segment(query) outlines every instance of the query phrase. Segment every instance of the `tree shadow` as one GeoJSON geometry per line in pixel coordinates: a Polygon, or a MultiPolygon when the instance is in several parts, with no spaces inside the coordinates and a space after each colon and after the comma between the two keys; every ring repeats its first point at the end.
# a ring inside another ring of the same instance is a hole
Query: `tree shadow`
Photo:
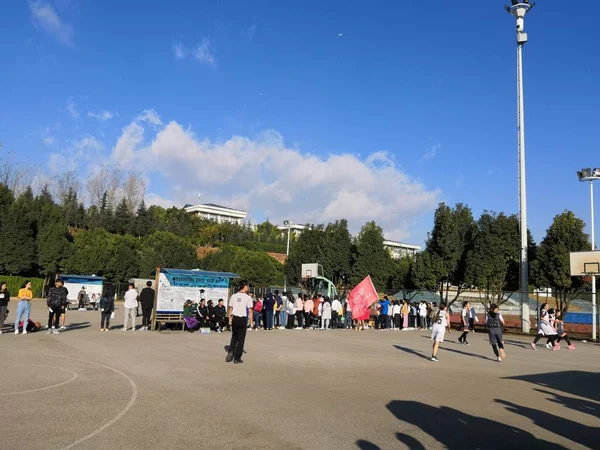
{"type": "Polygon", "coordinates": [[[572,441],[591,448],[597,448],[599,436],[598,428],[589,426],[555,415],[503,400],[496,399],[495,402],[506,406],[508,411],[527,417],[533,421],[538,426],[551,432],[562,436],[572,441]]]}
{"type": "Polygon", "coordinates": [[[600,390],[597,389],[600,382],[600,372],[564,371],[562,372],[556,372],[509,377],[503,378],[504,379],[524,381],[541,386],[577,396],[600,402],[600,390]]]}
{"type": "Polygon", "coordinates": [[[357,447],[362,450],[381,450],[381,448],[371,442],[363,440],[357,440],[356,443],[357,447]]]}
{"type": "Polygon", "coordinates": [[[450,348],[444,346],[443,350],[446,351],[472,357],[480,359],[487,360],[495,361],[495,359],[472,353],[468,353],[463,351],[450,348]]]}
{"type": "Polygon", "coordinates": [[[540,389],[533,389],[536,391],[544,394],[553,396],[555,398],[547,398],[548,401],[559,404],[576,411],[594,416],[595,417],[600,417],[600,403],[597,403],[578,398],[564,396],[548,391],[540,389]]]}
{"type": "Polygon", "coordinates": [[[508,339],[504,339],[503,342],[506,345],[508,345],[526,349],[529,348],[530,348],[530,344],[524,343],[520,341],[516,341],[508,339]]]}
{"type": "Polygon", "coordinates": [[[61,331],[62,332],[67,332],[82,329],[83,329],[91,327],[90,322],[81,322],[79,323],[71,323],[67,325],[66,329],[61,331]]]}
{"type": "MultiPolygon", "coordinates": [[[[549,450],[566,449],[563,446],[537,438],[530,433],[516,427],[481,417],[473,416],[458,410],[442,406],[438,408],[418,402],[395,400],[386,405],[390,412],[395,415],[398,420],[417,427],[450,450],[480,449],[487,448],[544,449],[549,450]]],[[[410,448],[421,449],[425,447],[413,437],[402,434],[397,434],[398,439],[410,448]]]]}
{"type": "Polygon", "coordinates": [[[402,347],[398,345],[394,345],[395,348],[406,353],[428,360],[430,360],[430,357],[429,357],[423,353],[409,348],[402,347]]]}
{"type": "Polygon", "coordinates": [[[415,438],[406,434],[401,433],[397,433],[396,436],[399,441],[406,445],[408,449],[415,450],[426,450],[426,447],[425,447],[415,438]]]}

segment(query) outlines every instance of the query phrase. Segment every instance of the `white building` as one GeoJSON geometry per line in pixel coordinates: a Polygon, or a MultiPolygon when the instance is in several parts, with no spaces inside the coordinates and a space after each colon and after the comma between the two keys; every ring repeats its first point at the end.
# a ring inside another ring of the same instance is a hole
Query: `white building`
{"type": "Polygon", "coordinates": [[[241,225],[247,216],[246,210],[240,210],[210,203],[205,204],[193,205],[186,205],[184,208],[187,213],[194,214],[203,219],[210,220],[220,223],[226,222],[241,225]]]}
{"type": "Polygon", "coordinates": [[[421,251],[421,247],[416,245],[402,243],[397,241],[385,240],[384,242],[384,246],[391,254],[394,259],[399,259],[406,256],[414,256],[421,251]]]}

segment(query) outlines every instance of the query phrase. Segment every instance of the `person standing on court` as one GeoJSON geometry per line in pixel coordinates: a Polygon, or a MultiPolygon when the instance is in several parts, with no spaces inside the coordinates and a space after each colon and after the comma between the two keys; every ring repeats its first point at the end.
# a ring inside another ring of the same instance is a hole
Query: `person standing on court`
{"type": "Polygon", "coordinates": [[[48,291],[47,301],[47,305],[49,309],[48,330],[48,334],[59,334],[59,321],[62,310],[68,302],[67,295],[68,297],[68,291],[64,286],[64,281],[60,278],[55,279],[55,286],[48,291]]]}
{"type": "Polygon", "coordinates": [[[235,364],[243,363],[241,358],[243,353],[247,329],[247,322],[248,318],[252,318],[253,303],[252,299],[248,294],[249,286],[248,282],[241,282],[237,293],[231,296],[228,305],[228,318],[232,331],[232,335],[228,352],[225,362],[230,362],[233,360],[235,364]]]}
{"type": "Polygon", "coordinates": [[[152,282],[147,280],[146,287],[140,292],[140,302],[142,306],[142,326],[141,331],[148,331],[151,324],[151,319],[155,296],[155,292],[152,288],[152,282]]]}
{"type": "Polygon", "coordinates": [[[22,284],[17,296],[19,300],[17,307],[15,322],[14,327],[14,332],[17,336],[19,333],[19,322],[23,316],[24,329],[23,327],[23,335],[27,334],[26,328],[28,321],[31,309],[31,301],[33,297],[33,293],[31,289],[31,282],[27,280],[22,284]]]}
{"type": "Polygon", "coordinates": [[[10,298],[10,293],[7,288],[7,284],[4,282],[0,282],[0,334],[2,334],[2,330],[4,327],[5,317],[7,313],[8,305],[10,298]]]}
{"type": "Polygon", "coordinates": [[[137,303],[138,294],[133,283],[129,283],[129,290],[125,293],[124,312],[124,320],[123,331],[127,331],[128,320],[131,316],[132,327],[132,331],[136,331],[135,330],[136,313],[135,312],[138,302],[137,303]]]}

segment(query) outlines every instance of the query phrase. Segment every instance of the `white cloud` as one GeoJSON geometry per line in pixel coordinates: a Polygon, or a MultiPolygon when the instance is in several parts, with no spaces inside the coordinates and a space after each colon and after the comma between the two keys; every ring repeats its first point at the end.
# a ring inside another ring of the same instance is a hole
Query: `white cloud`
{"type": "Polygon", "coordinates": [[[202,64],[212,67],[216,67],[216,60],[211,50],[211,42],[209,38],[205,36],[195,49],[188,49],[180,43],[175,43],[173,46],[174,57],[178,60],[182,60],[190,57],[202,64]]]}
{"type": "Polygon", "coordinates": [[[210,45],[211,43],[209,38],[203,38],[201,42],[197,47],[193,53],[193,58],[200,62],[207,65],[212,67],[216,66],[216,62],[214,57],[210,49],[210,45]]]}
{"type": "Polygon", "coordinates": [[[47,136],[43,138],[43,143],[48,146],[52,146],[53,145],[56,143],[56,139],[55,138],[50,136],[47,136]]]}
{"type": "Polygon", "coordinates": [[[29,8],[34,24],[39,27],[62,43],[69,46],[73,46],[73,27],[62,20],[50,2],[45,0],[29,0],[29,8]]]}
{"type": "Polygon", "coordinates": [[[154,205],[163,207],[164,208],[172,208],[175,204],[173,200],[165,198],[157,194],[153,193],[147,193],[145,197],[145,202],[147,207],[154,205]]]}
{"type": "Polygon", "coordinates": [[[80,114],[74,101],[72,98],[69,98],[66,108],[67,112],[71,115],[72,118],[79,118],[80,114]]]}
{"type": "Polygon", "coordinates": [[[144,121],[146,121],[154,125],[159,126],[157,125],[162,125],[162,122],[159,116],[155,110],[151,109],[147,110],[144,110],[136,119],[137,122],[144,121]]]}
{"type": "Polygon", "coordinates": [[[410,227],[416,218],[433,210],[438,201],[439,191],[428,189],[424,184],[403,172],[387,152],[376,152],[363,159],[351,154],[312,155],[286,146],[278,133],[270,131],[255,139],[236,136],[224,142],[216,142],[198,138],[188,129],[173,121],[156,130],[146,139],[143,121],[137,119],[125,127],[112,152],[112,160],[125,166],[133,164],[149,176],[155,174],[160,176],[168,190],[160,195],[170,196],[179,204],[196,202],[198,192],[203,192],[203,201],[228,202],[233,207],[243,208],[248,206],[252,215],[266,217],[278,222],[288,218],[300,223],[322,223],[348,217],[353,231],[357,231],[366,221],[374,220],[386,230],[393,230],[385,236],[392,239],[408,237],[410,227]]]}
{"type": "Polygon", "coordinates": [[[437,155],[437,151],[442,148],[440,144],[435,144],[427,151],[426,151],[422,158],[423,160],[427,160],[435,158],[437,155]]]}
{"type": "Polygon", "coordinates": [[[92,135],[87,135],[77,141],[71,141],[68,147],[64,148],[59,152],[52,153],[49,157],[49,167],[52,174],[57,174],[72,171],[86,171],[88,167],[82,167],[82,163],[88,163],[98,161],[103,156],[102,153],[105,148],[105,144],[92,135]]]}
{"type": "Polygon", "coordinates": [[[99,112],[89,111],[88,113],[88,117],[92,117],[99,120],[103,122],[111,119],[115,116],[112,112],[104,110],[105,111],[97,111],[99,112]]]}
{"type": "Polygon", "coordinates": [[[188,53],[181,43],[177,43],[173,45],[173,47],[174,55],[177,60],[180,60],[186,58],[188,53]]]}

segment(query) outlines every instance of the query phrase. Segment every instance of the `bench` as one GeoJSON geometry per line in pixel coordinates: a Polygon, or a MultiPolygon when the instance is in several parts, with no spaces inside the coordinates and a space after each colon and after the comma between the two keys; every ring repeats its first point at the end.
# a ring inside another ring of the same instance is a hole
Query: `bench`
{"type": "Polygon", "coordinates": [[[185,330],[185,324],[183,318],[183,313],[157,313],[154,319],[155,323],[158,325],[158,331],[161,331],[162,324],[171,323],[182,323],[182,330],[185,330]]]}

